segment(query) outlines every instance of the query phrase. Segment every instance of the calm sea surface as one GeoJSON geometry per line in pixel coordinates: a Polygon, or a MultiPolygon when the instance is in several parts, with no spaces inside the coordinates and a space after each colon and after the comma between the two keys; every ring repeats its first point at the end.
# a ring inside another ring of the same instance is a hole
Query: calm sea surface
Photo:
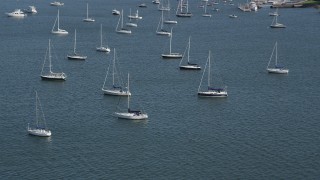
{"type": "Polygon", "coordinates": [[[320,177],[320,123],[319,119],[320,93],[320,36],[319,13],[315,8],[299,9],[280,9],[279,21],[288,27],[284,29],[269,29],[272,19],[268,14],[272,9],[265,7],[256,12],[246,13],[239,11],[236,6],[220,3],[218,12],[207,9],[213,14],[212,18],[202,18],[203,9],[197,7],[201,1],[190,1],[190,11],[195,15],[189,19],[177,19],[174,15],[177,4],[175,0],[171,1],[172,17],[178,20],[178,24],[173,26],[172,48],[174,52],[183,53],[191,35],[191,61],[204,66],[210,49],[212,52],[212,68],[214,77],[219,77],[228,88],[229,97],[222,99],[208,99],[198,98],[196,94],[203,71],[182,71],[178,70],[179,60],[163,60],[161,54],[168,51],[170,38],[155,35],[161,13],[149,0],[145,1],[148,7],[139,9],[139,13],[143,18],[129,36],[114,33],[119,18],[111,14],[112,9],[124,10],[127,16],[130,9],[134,12],[143,1],[89,0],[89,16],[97,20],[93,23],[85,23],[81,21],[86,15],[86,0],[64,0],[65,6],[60,8],[60,27],[70,32],[68,36],[56,36],[50,33],[57,14],[57,7],[49,6],[49,1],[35,0],[2,0],[0,8],[0,47],[1,51],[0,76],[0,155],[0,179],[7,179],[161,179],[316,179],[320,177]],[[133,94],[131,104],[133,109],[142,108],[149,114],[149,119],[144,121],[134,121],[120,120],[111,115],[117,108],[119,98],[103,95],[101,89],[109,62],[113,55],[96,52],[94,48],[100,44],[100,24],[103,24],[104,43],[117,50],[118,61],[124,80],[130,72],[130,89],[133,94]],[[41,138],[29,136],[26,131],[26,125],[35,120],[35,89],[38,92],[48,125],[53,134],[51,138],[41,138]],[[53,45],[53,70],[65,72],[68,76],[66,82],[46,82],[39,78],[49,39],[53,45]],[[272,75],[265,72],[274,44],[277,40],[279,61],[290,69],[289,75],[272,75]],[[36,5],[39,14],[30,15],[23,19],[8,18],[5,14],[17,8],[26,9],[30,5],[36,5]],[[75,27],[77,31],[77,52],[88,56],[86,61],[68,61],[66,55],[72,53],[75,27]],[[228,14],[237,14],[238,18],[229,18],[228,14]]]}

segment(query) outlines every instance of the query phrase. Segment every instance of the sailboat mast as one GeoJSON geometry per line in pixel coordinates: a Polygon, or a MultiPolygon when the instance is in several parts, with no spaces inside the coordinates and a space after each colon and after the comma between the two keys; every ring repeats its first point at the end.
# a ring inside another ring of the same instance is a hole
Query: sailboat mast
{"type": "Polygon", "coordinates": [[[88,2],[87,4],[87,20],[88,18],[88,2]]]}
{"type": "Polygon", "coordinates": [[[57,27],[59,31],[59,9],[58,9],[57,22],[57,24],[58,22],[57,27]]]}
{"type": "Polygon", "coordinates": [[[52,69],[51,61],[51,57],[52,59],[51,54],[51,49],[50,45],[51,47],[50,42],[51,41],[49,38],[49,48],[48,46],[49,50],[48,49],[49,53],[48,51],[49,55],[49,69],[51,74],[52,72],[51,67],[52,69]]]}
{"type": "Polygon", "coordinates": [[[100,34],[100,45],[101,43],[100,47],[102,47],[102,25],[101,23],[100,34]]]}
{"type": "Polygon", "coordinates": [[[39,121],[38,118],[39,120],[38,116],[39,118],[38,111],[38,100],[37,91],[35,91],[36,93],[36,97],[35,98],[36,102],[35,106],[36,116],[36,127],[38,128],[39,121]]]}
{"type": "Polygon", "coordinates": [[[277,41],[275,45],[275,49],[276,55],[275,53],[276,56],[275,61],[275,65],[277,65],[277,61],[278,57],[277,52],[277,41]]]}
{"type": "Polygon", "coordinates": [[[122,9],[121,16],[121,30],[123,27],[123,11],[122,9]]]}
{"type": "Polygon", "coordinates": [[[169,54],[171,54],[171,50],[172,36],[173,36],[172,32],[172,28],[171,27],[170,40],[170,44],[169,49],[170,47],[169,52],[169,54]]]}
{"type": "Polygon", "coordinates": [[[74,54],[76,54],[76,28],[75,30],[75,34],[74,47],[74,54]]]}
{"type": "Polygon", "coordinates": [[[116,51],[114,47],[114,53],[113,64],[112,77],[112,82],[114,87],[115,82],[115,78],[113,77],[115,77],[114,73],[115,74],[114,70],[115,72],[115,61],[116,51]]]}
{"type": "MultiPolygon", "coordinates": [[[[128,102],[127,107],[128,105],[128,110],[130,110],[130,96],[128,96],[128,102]]],[[[128,74],[128,80],[127,91],[130,92],[129,89],[129,72],[128,74]]]]}
{"type": "Polygon", "coordinates": [[[210,76],[211,66],[210,61],[211,51],[209,51],[208,62],[208,87],[210,87],[210,76]]]}
{"type": "Polygon", "coordinates": [[[187,56],[187,58],[188,56],[187,61],[189,65],[189,58],[190,44],[190,38],[192,37],[189,36],[188,50],[187,54],[188,52],[187,56]]]}
{"type": "Polygon", "coordinates": [[[161,23],[161,31],[163,28],[163,12],[162,10],[161,23]]]}

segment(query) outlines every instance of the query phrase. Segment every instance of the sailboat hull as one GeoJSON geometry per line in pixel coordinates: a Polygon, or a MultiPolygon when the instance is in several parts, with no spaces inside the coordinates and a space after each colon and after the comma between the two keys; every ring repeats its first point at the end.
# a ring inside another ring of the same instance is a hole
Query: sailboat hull
{"type": "Polygon", "coordinates": [[[50,130],[40,129],[34,129],[28,128],[27,130],[30,135],[42,137],[50,137],[52,134],[50,130]]]}
{"type": "Polygon", "coordinates": [[[177,24],[179,22],[172,20],[165,20],[164,23],[167,24],[177,24]]]}
{"type": "Polygon", "coordinates": [[[267,69],[268,73],[281,74],[288,74],[289,70],[287,69],[272,68],[269,68],[267,69]]]}
{"type": "Polygon", "coordinates": [[[117,33],[122,34],[131,34],[131,30],[125,30],[124,29],[116,31],[117,33]]]}
{"type": "Polygon", "coordinates": [[[60,29],[56,31],[52,31],[52,34],[63,35],[67,35],[68,33],[66,30],[60,29]]]}
{"type": "Polygon", "coordinates": [[[110,52],[110,48],[102,47],[97,47],[96,50],[100,52],[110,52]]]}
{"type": "Polygon", "coordinates": [[[190,13],[180,13],[175,15],[178,17],[192,17],[192,14],[190,13]]]}
{"type": "Polygon", "coordinates": [[[127,91],[122,91],[118,89],[102,89],[102,91],[103,91],[105,95],[120,96],[131,96],[131,93],[127,91]]]}
{"type": "Polygon", "coordinates": [[[74,55],[70,55],[66,57],[70,60],[84,60],[88,57],[86,56],[74,55]]]}
{"type": "Polygon", "coordinates": [[[182,58],[183,55],[178,53],[173,53],[169,54],[164,54],[160,55],[163,57],[161,58],[170,59],[177,59],[182,58]]]}
{"type": "Polygon", "coordinates": [[[54,80],[52,81],[57,80],[64,80],[62,81],[66,80],[66,77],[64,73],[50,73],[52,74],[41,75],[41,79],[44,80],[54,80]]]}
{"type": "Polygon", "coordinates": [[[178,67],[182,70],[201,70],[201,67],[197,65],[185,65],[178,67]]]}
{"type": "Polygon", "coordinates": [[[85,22],[95,22],[95,20],[91,18],[87,18],[82,20],[85,22]]]}
{"type": "Polygon", "coordinates": [[[202,92],[198,92],[198,96],[201,97],[226,97],[228,96],[226,91],[219,91],[221,92],[215,91],[206,91],[202,92]]]}
{"type": "Polygon", "coordinates": [[[126,112],[125,113],[121,113],[115,112],[115,114],[114,115],[119,118],[123,119],[136,120],[143,120],[148,118],[148,115],[143,113],[139,114],[126,112]]]}

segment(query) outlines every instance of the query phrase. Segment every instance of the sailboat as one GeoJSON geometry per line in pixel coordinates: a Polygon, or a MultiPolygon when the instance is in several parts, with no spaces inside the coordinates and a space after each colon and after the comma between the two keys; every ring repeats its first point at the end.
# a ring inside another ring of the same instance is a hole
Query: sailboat
{"type": "Polygon", "coordinates": [[[182,58],[182,54],[178,53],[173,53],[171,49],[172,39],[173,34],[172,33],[172,27],[171,30],[170,35],[171,33],[170,38],[170,43],[169,50],[169,54],[162,54],[162,57],[165,58],[182,58]]]}
{"type": "Polygon", "coordinates": [[[222,88],[212,87],[211,85],[210,78],[211,74],[210,74],[211,69],[210,65],[211,67],[210,61],[211,51],[209,51],[209,53],[206,64],[205,69],[202,76],[199,87],[198,88],[198,96],[201,97],[228,97],[226,88],[222,88]],[[204,75],[206,71],[207,69],[208,77],[208,86],[207,90],[203,91],[201,91],[201,86],[204,75]],[[207,68],[208,65],[208,70],[207,68]]]}
{"type": "Polygon", "coordinates": [[[179,67],[182,70],[201,70],[201,67],[198,65],[194,63],[190,63],[189,57],[190,57],[189,53],[190,51],[190,42],[191,38],[189,35],[189,41],[185,51],[183,57],[180,62],[179,67]],[[183,62],[185,58],[185,54],[187,57],[187,63],[186,65],[182,65],[182,61],[183,62]],[[187,51],[187,56],[186,54],[187,51]]]}
{"type": "Polygon", "coordinates": [[[270,26],[272,28],[286,28],[286,26],[280,23],[278,23],[277,17],[279,16],[274,16],[274,18],[270,26]]]}
{"type": "Polygon", "coordinates": [[[122,10],[120,15],[116,29],[117,34],[118,33],[125,34],[131,34],[131,30],[127,29],[126,30],[123,26],[123,10],[122,10]],[[121,25],[120,23],[121,20],[121,25]],[[119,27],[120,24],[120,29],[119,27]]]}
{"type": "Polygon", "coordinates": [[[75,35],[74,44],[73,55],[68,55],[67,58],[71,60],[84,60],[88,57],[87,56],[83,56],[76,53],[76,28],[75,31],[75,35]]]}
{"type": "Polygon", "coordinates": [[[163,28],[163,11],[161,12],[162,14],[159,21],[156,33],[158,35],[169,35],[170,37],[171,33],[164,29],[163,28]]]}
{"type": "Polygon", "coordinates": [[[124,96],[130,96],[131,94],[128,88],[122,86],[121,76],[119,71],[116,66],[116,51],[114,48],[114,54],[112,66],[111,73],[112,71],[112,83],[111,87],[105,87],[107,86],[107,82],[110,69],[111,63],[110,64],[107,71],[102,89],[105,95],[124,96]]]}
{"type": "MultiPolygon", "coordinates": [[[[114,115],[119,118],[123,119],[136,120],[140,120],[147,119],[148,117],[148,115],[140,110],[131,110],[130,107],[130,96],[128,96],[127,101],[127,108],[128,108],[127,112],[115,112],[114,115]]],[[[129,73],[128,75],[128,92],[129,90],[129,73]]]]}
{"type": "Polygon", "coordinates": [[[188,7],[188,0],[187,1],[184,5],[184,0],[179,0],[178,7],[176,12],[176,16],[179,17],[192,17],[192,13],[189,12],[188,7]],[[183,10],[186,9],[185,11],[183,10]],[[179,11],[180,9],[180,13],[179,11]]]}
{"type": "Polygon", "coordinates": [[[269,73],[284,74],[288,74],[289,70],[285,68],[284,67],[284,66],[278,64],[278,60],[277,47],[277,41],[274,46],[273,50],[271,54],[270,59],[267,66],[267,72],[269,73]],[[272,62],[274,51],[275,53],[275,58],[274,67],[270,67],[271,65],[271,60],[272,62]]]}
{"type": "Polygon", "coordinates": [[[140,17],[138,11],[138,9],[134,15],[131,15],[131,8],[130,10],[130,15],[128,15],[128,18],[131,19],[142,19],[141,15],[140,17]]]}
{"type": "Polygon", "coordinates": [[[27,131],[30,135],[31,135],[43,137],[49,137],[52,135],[51,131],[47,128],[45,120],[45,118],[40,101],[36,90],[36,104],[35,108],[36,112],[35,127],[31,128],[28,122],[27,131]]]}
{"type": "Polygon", "coordinates": [[[63,35],[69,34],[68,33],[66,30],[60,29],[59,20],[59,8],[58,11],[56,19],[51,32],[54,34],[63,35]],[[55,30],[54,31],[55,27],[56,23],[57,23],[57,29],[55,30]]]}
{"type": "Polygon", "coordinates": [[[101,23],[100,34],[100,47],[97,47],[96,50],[100,52],[108,52],[106,53],[110,52],[110,48],[107,46],[108,47],[104,47],[102,44],[102,37],[103,39],[102,32],[102,25],[101,23]]]}
{"type": "Polygon", "coordinates": [[[52,65],[51,58],[52,60],[51,53],[51,47],[50,40],[49,38],[48,54],[48,58],[49,64],[48,66],[44,66],[46,65],[46,59],[45,57],[44,61],[40,77],[44,80],[65,80],[67,76],[66,75],[66,74],[62,72],[60,73],[58,73],[52,72],[52,65]],[[49,71],[47,72],[45,72],[46,67],[47,68],[49,68],[49,71]]]}
{"type": "Polygon", "coordinates": [[[211,17],[212,15],[207,12],[207,5],[208,3],[207,0],[204,6],[204,14],[201,15],[204,17],[211,17]]]}
{"type": "Polygon", "coordinates": [[[88,15],[88,2],[87,5],[87,11],[86,18],[82,20],[85,22],[93,22],[96,21],[92,18],[89,18],[88,15]]]}

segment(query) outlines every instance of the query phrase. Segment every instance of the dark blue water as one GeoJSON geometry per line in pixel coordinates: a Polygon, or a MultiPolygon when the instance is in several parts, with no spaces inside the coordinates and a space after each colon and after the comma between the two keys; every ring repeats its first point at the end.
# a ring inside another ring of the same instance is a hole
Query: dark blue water
{"type": "MultiPolygon", "coordinates": [[[[319,121],[320,61],[319,12],[315,9],[280,9],[279,21],[288,27],[284,29],[269,29],[273,18],[268,16],[270,8],[264,8],[254,13],[243,13],[234,6],[219,4],[220,12],[212,12],[213,18],[202,18],[203,9],[198,8],[199,2],[190,1],[190,10],[195,16],[189,19],[178,19],[178,24],[173,26],[173,51],[183,53],[188,41],[188,36],[192,36],[190,53],[192,60],[204,67],[209,50],[212,51],[213,66],[219,73],[224,84],[228,86],[229,97],[225,99],[199,99],[196,94],[203,71],[182,71],[178,70],[179,60],[163,60],[160,55],[168,50],[169,38],[155,35],[160,13],[154,4],[146,0],[147,8],[138,10],[143,18],[131,35],[121,35],[114,32],[119,17],[111,15],[112,8],[123,9],[128,14],[130,7],[133,13],[142,1],[93,0],[89,1],[89,16],[97,20],[93,23],[85,23],[81,21],[86,16],[86,1],[80,0],[76,2],[65,0],[65,6],[60,8],[60,27],[69,31],[69,36],[54,36],[50,32],[57,14],[57,8],[49,6],[49,2],[37,0],[2,0],[0,10],[0,38],[1,59],[0,68],[0,123],[0,179],[38,179],[42,178],[87,179],[316,179],[320,177],[320,126],[319,121]],[[115,97],[104,96],[101,89],[112,53],[106,55],[95,51],[95,47],[100,44],[100,23],[103,24],[104,40],[110,47],[117,49],[118,59],[124,77],[129,71],[131,79],[132,108],[144,108],[150,118],[145,121],[134,121],[120,120],[111,116],[117,107],[119,99],[115,97]],[[35,118],[34,89],[38,92],[48,124],[53,134],[51,138],[38,138],[27,135],[26,128],[28,122],[32,122],[35,118]],[[64,72],[69,76],[65,82],[51,82],[41,81],[40,75],[49,37],[53,44],[53,67],[64,72]],[[278,41],[279,60],[291,70],[288,75],[268,75],[265,70],[275,41],[278,41]],[[28,5],[35,5],[39,13],[22,19],[9,18],[3,13],[12,11],[16,8],[26,9],[28,5]],[[74,29],[77,29],[77,52],[88,56],[87,61],[69,61],[66,57],[73,49],[74,29]],[[233,19],[228,17],[229,14],[237,14],[239,18],[233,19]]],[[[174,9],[178,3],[172,0],[171,4],[174,9]]]]}

